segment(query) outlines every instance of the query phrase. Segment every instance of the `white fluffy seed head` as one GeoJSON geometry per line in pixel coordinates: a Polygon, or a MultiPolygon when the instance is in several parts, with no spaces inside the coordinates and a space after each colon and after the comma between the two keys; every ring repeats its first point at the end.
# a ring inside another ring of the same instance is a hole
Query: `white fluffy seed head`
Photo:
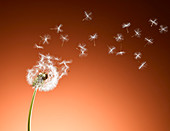
{"type": "Polygon", "coordinates": [[[54,64],[52,60],[56,60],[52,57],[47,57],[50,55],[44,55],[40,54],[41,57],[40,60],[37,65],[33,66],[33,68],[27,70],[28,73],[26,77],[28,82],[33,88],[37,88],[40,91],[49,91],[53,89],[57,86],[59,80],[62,76],[67,74],[67,69],[69,68],[68,66],[65,62],[63,66],[67,66],[67,67],[68,68],[64,68],[65,70],[58,71],[57,67],[54,64]],[[46,76],[47,74],[47,78],[46,76]]]}

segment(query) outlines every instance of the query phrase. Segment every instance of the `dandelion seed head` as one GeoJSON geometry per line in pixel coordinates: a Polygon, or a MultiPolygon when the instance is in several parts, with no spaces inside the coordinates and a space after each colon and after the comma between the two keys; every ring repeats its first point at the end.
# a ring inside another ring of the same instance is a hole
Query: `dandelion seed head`
{"type": "Polygon", "coordinates": [[[37,88],[40,91],[49,91],[53,89],[57,86],[59,79],[63,77],[65,75],[67,75],[67,71],[69,68],[70,67],[66,64],[69,63],[64,61],[60,62],[59,63],[58,59],[56,59],[48,54],[49,55],[46,55],[40,54],[40,60],[37,62],[38,64],[34,66],[33,67],[32,69],[28,69],[27,72],[27,76],[26,76],[29,86],[30,84],[33,88],[37,88]],[[60,66],[55,66],[54,63],[56,61],[60,64],[58,65],[62,65],[62,67],[60,71],[58,71],[58,67],[60,66]]]}

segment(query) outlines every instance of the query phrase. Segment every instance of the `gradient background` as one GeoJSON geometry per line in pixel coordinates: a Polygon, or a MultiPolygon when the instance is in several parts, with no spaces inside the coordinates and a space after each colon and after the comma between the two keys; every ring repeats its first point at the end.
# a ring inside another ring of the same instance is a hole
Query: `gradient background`
{"type": "Polygon", "coordinates": [[[0,131],[27,131],[27,121],[28,113],[33,91],[26,81],[26,70],[36,64],[39,52],[46,54],[47,53],[69,60],[72,58],[73,62],[70,66],[70,70],[69,75],[60,80],[57,88],[49,92],[38,92],[35,100],[32,121],[32,131],[170,131],[170,84],[169,80],[170,66],[170,43],[169,32],[165,34],[160,34],[158,30],[159,26],[151,28],[148,22],[149,18],[158,18],[159,24],[168,25],[170,22],[170,13],[168,1],[159,0],[155,1],[130,1],[126,2],[120,1],[110,1],[104,0],[103,2],[93,1],[44,1],[40,0],[34,1],[28,1],[23,2],[15,1],[0,1],[0,7],[1,20],[0,29],[1,42],[0,45],[0,58],[1,62],[0,67],[1,71],[0,80],[0,110],[1,114],[0,119],[0,131]],[[119,49],[119,45],[112,37],[118,33],[122,33],[126,39],[123,42],[123,49],[127,51],[127,55],[122,56],[108,55],[108,50],[106,45],[114,45],[119,49]],[[70,41],[61,48],[61,42],[58,34],[54,31],[50,31],[49,28],[53,27],[57,24],[63,24],[64,33],[69,35],[70,41]],[[49,45],[45,45],[43,51],[33,48],[34,44],[39,42],[40,38],[39,35],[49,34],[53,37],[49,45]],[[84,58],[78,58],[79,51],[75,49],[80,41],[87,44],[88,50],[88,57],[84,58]],[[138,70],[139,63],[133,57],[134,51],[141,51],[143,55],[141,62],[147,61],[148,67],[142,70],[138,70]],[[82,22],[84,15],[83,10],[92,11],[93,20],[89,22],[82,22]],[[100,35],[96,43],[97,47],[93,47],[93,43],[88,40],[89,35],[96,32],[100,35]],[[134,29],[140,27],[143,35],[141,39],[131,38],[134,29]],[[145,36],[154,37],[154,44],[144,48],[145,41],[143,40],[145,36]],[[130,21],[132,25],[129,29],[130,33],[126,34],[126,30],[121,28],[121,24],[130,21]]]}

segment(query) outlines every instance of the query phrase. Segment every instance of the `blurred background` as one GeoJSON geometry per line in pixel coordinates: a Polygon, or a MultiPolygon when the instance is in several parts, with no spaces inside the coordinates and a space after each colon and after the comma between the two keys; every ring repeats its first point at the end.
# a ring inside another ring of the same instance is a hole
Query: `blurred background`
{"type": "Polygon", "coordinates": [[[169,1],[160,0],[154,1],[99,1],[95,0],[79,1],[68,1],[64,0],[60,1],[45,0],[27,1],[0,1],[0,12],[1,16],[0,33],[1,38],[0,49],[0,58],[1,62],[0,67],[1,71],[0,80],[0,110],[1,114],[0,121],[0,131],[27,131],[27,121],[29,108],[33,92],[33,90],[28,84],[26,80],[27,70],[33,67],[39,58],[39,53],[48,54],[60,57],[67,60],[74,60],[70,67],[70,72],[60,80],[58,85],[53,91],[47,92],[37,92],[34,105],[32,117],[32,131],[170,131],[170,84],[169,80],[170,66],[170,41],[169,32],[164,34],[159,33],[159,25],[170,25],[170,18],[169,1]],[[108,55],[108,45],[116,46],[118,50],[121,45],[112,38],[118,33],[122,33],[124,37],[124,41],[122,42],[123,48],[127,53],[123,56],[108,55]],[[59,34],[49,29],[63,23],[63,34],[68,34],[70,40],[61,47],[62,43],[59,34]],[[40,42],[40,37],[46,34],[51,35],[50,45],[44,45],[44,50],[33,48],[35,43],[40,42]],[[79,58],[79,51],[75,49],[79,43],[86,43],[88,50],[88,56],[83,58],[79,58]],[[134,28],[139,28],[143,31],[141,39],[131,37],[134,33],[134,28]],[[81,21],[84,17],[84,11],[92,12],[93,21],[81,21]],[[98,33],[98,37],[95,48],[92,42],[88,40],[90,34],[98,33]],[[144,37],[152,37],[155,44],[144,47],[146,43],[144,37]],[[158,26],[151,27],[147,20],[157,18],[158,20],[158,26]],[[139,51],[142,53],[142,58],[139,62],[134,59],[133,53],[139,51]],[[127,22],[131,22],[129,29],[128,35],[125,29],[122,29],[121,25],[127,22]],[[138,71],[138,67],[142,61],[147,61],[147,67],[138,71]]]}

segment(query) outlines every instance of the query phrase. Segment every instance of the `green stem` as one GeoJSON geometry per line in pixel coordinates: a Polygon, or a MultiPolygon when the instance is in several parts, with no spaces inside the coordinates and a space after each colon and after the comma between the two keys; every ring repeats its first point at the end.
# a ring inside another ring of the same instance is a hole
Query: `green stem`
{"type": "Polygon", "coordinates": [[[31,122],[32,110],[33,106],[36,93],[37,89],[38,88],[35,88],[32,98],[32,99],[29,111],[28,122],[28,131],[31,131],[31,122]]]}

